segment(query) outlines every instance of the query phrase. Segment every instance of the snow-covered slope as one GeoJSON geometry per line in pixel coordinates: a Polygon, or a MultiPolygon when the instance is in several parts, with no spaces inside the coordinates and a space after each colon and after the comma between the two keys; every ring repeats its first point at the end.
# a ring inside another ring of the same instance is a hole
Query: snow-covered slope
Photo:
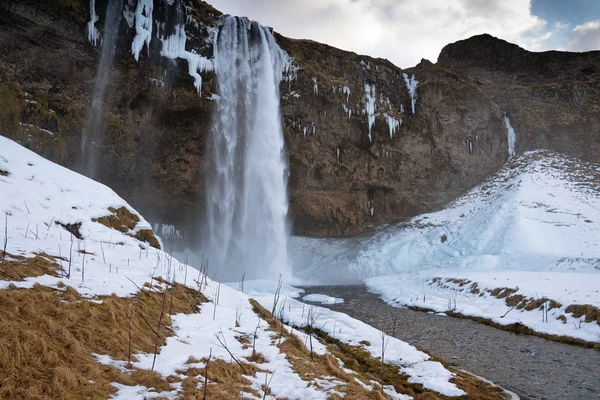
{"type": "MultiPolygon", "coordinates": [[[[248,295],[201,276],[198,271],[179,262],[162,251],[136,239],[131,235],[151,227],[134,209],[107,187],[47,161],[4,137],[0,137],[0,211],[3,225],[0,231],[0,247],[6,242],[7,261],[22,262],[14,256],[32,257],[37,253],[61,263],[65,273],[71,267],[71,275],[29,277],[24,279],[0,280],[0,289],[13,285],[18,288],[29,288],[37,284],[64,291],[65,285],[75,288],[79,293],[94,302],[104,302],[97,296],[115,294],[122,297],[135,295],[143,287],[153,289],[152,281],[178,283],[203,292],[210,302],[201,305],[197,313],[173,315],[173,334],[160,349],[156,362],[156,370],[164,377],[175,377],[170,391],[158,393],[142,386],[126,386],[115,382],[116,398],[129,399],[155,398],[178,398],[182,389],[179,371],[191,368],[203,369],[206,364],[202,360],[212,354],[212,360],[219,359],[229,363],[232,357],[250,359],[254,350],[240,341],[240,337],[256,337],[256,350],[264,356],[264,363],[255,364],[259,372],[247,378],[258,397],[244,392],[245,398],[325,399],[335,393],[343,392],[345,383],[331,376],[314,376],[311,380],[294,370],[290,361],[277,345],[276,332],[258,318],[250,303],[248,295]],[[125,208],[140,219],[131,230],[122,232],[92,220],[113,214],[108,208],[125,208]],[[79,239],[66,230],[65,226],[78,226],[79,239]],[[270,382],[268,396],[263,392],[266,379],[270,382]],[[219,341],[227,343],[229,348],[219,345],[219,341]],[[189,364],[191,357],[200,361],[189,364]]],[[[395,338],[388,338],[385,362],[398,365],[411,382],[420,383],[426,388],[451,396],[463,395],[463,391],[450,381],[455,375],[426,354],[395,338]]],[[[375,357],[379,357],[378,330],[340,313],[314,307],[312,312],[321,328],[344,342],[358,346],[367,339],[371,344],[364,347],[375,357]]],[[[301,293],[290,288],[282,294],[281,317],[292,325],[303,326],[305,318],[305,305],[294,299],[301,293]]],[[[269,310],[277,287],[277,282],[247,283],[246,290],[269,310]]],[[[148,369],[154,364],[152,354],[137,354],[133,367],[148,369]]],[[[116,366],[122,371],[129,372],[125,360],[114,360],[102,354],[94,356],[101,362],[116,366]]],[[[407,399],[411,397],[396,393],[392,387],[383,387],[388,398],[407,399]]],[[[320,354],[329,351],[322,345],[315,342],[315,351],[320,354]]],[[[305,340],[306,334],[295,332],[305,340]]]]}
{"type": "Polygon", "coordinates": [[[440,212],[420,216],[397,228],[375,236],[360,253],[358,267],[359,273],[372,275],[384,272],[412,270],[417,266],[425,264],[437,267],[479,269],[560,270],[597,271],[600,265],[600,167],[546,152],[532,152],[510,162],[495,176],[440,212]]]}
{"type": "Polygon", "coordinates": [[[420,216],[396,228],[378,234],[363,244],[350,270],[362,277],[385,276],[366,280],[368,286],[393,304],[410,304],[442,310],[454,308],[453,298],[459,297],[456,309],[466,314],[489,317],[503,324],[520,322],[540,331],[556,334],[565,334],[592,341],[600,340],[600,327],[596,322],[579,324],[579,317],[573,322],[565,309],[570,304],[587,304],[600,308],[600,166],[586,163],[549,152],[537,151],[513,159],[496,175],[442,211],[420,216]],[[534,315],[523,310],[512,311],[504,318],[500,318],[509,308],[504,299],[489,299],[487,294],[471,293],[462,286],[433,282],[435,277],[464,279],[490,290],[507,287],[518,290],[518,294],[531,298],[547,297],[561,303],[563,307],[550,310],[550,322],[541,324],[541,311],[536,308],[534,315]],[[565,313],[567,323],[555,319],[565,313]]]}

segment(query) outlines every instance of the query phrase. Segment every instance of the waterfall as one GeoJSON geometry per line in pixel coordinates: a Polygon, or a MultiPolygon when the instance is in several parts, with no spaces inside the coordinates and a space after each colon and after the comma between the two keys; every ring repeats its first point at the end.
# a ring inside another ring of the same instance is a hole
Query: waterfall
{"type": "MultiPolygon", "coordinates": [[[[118,36],[119,25],[121,20],[123,0],[110,0],[107,6],[101,43],[102,48],[98,67],[90,111],[82,132],[80,167],[79,168],[81,173],[91,178],[95,177],[97,164],[96,155],[99,149],[103,144],[104,129],[103,128],[103,103],[107,86],[110,80],[110,71],[112,67],[115,51],[115,47],[118,36]]],[[[97,40],[98,32],[93,35],[88,35],[89,40],[95,45],[97,40]]],[[[91,22],[97,20],[95,13],[95,9],[91,9],[92,17],[91,22]]],[[[95,8],[95,2],[91,2],[90,6],[95,8]]]]}
{"type": "Polygon", "coordinates": [[[211,137],[208,143],[208,170],[206,197],[208,237],[206,243],[211,271],[218,271],[217,279],[239,280],[244,273],[247,279],[261,278],[277,280],[280,274],[289,277],[287,214],[288,210],[287,185],[288,168],[283,136],[280,106],[279,84],[289,59],[279,47],[269,29],[247,19],[227,16],[215,39],[214,64],[218,85],[211,137]]]}

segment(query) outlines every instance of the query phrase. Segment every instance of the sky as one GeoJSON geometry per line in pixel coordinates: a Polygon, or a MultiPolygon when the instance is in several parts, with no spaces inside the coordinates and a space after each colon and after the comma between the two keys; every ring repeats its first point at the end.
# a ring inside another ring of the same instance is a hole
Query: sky
{"type": "Polygon", "coordinates": [[[600,49],[600,0],[206,0],[223,13],[248,17],[274,29],[287,37],[316,40],[343,49],[375,57],[386,58],[403,68],[414,66],[423,58],[435,62],[444,45],[479,34],[488,33],[533,51],[557,50],[584,51],[600,49]]]}

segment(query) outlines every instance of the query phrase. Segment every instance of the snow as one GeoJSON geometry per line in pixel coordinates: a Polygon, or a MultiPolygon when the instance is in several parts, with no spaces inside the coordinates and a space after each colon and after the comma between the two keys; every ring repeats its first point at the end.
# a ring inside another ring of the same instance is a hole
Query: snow
{"type": "Polygon", "coordinates": [[[138,61],[141,50],[146,46],[149,53],[150,43],[152,37],[153,21],[152,15],[153,13],[153,0],[138,0],[138,4],[134,13],[136,34],[132,42],[132,52],[136,61],[138,61]]]}
{"type": "MultiPolygon", "coordinates": [[[[36,283],[61,290],[58,283],[62,281],[93,301],[103,295],[131,296],[153,276],[175,281],[198,290],[198,271],[172,258],[161,250],[154,249],[124,233],[109,228],[91,220],[109,214],[108,207],[125,207],[140,217],[140,221],[132,231],[151,228],[148,222],[114,192],[106,186],[50,162],[4,137],[0,137],[0,169],[8,174],[0,176],[0,212],[7,217],[7,253],[31,257],[38,252],[73,259],[71,277],[44,276],[11,283],[18,287],[30,288],[36,283]],[[81,224],[82,240],[75,239],[55,222],[81,224]],[[87,253],[85,258],[75,249],[85,249],[87,253]],[[72,243],[75,251],[69,251],[72,243]]],[[[271,309],[277,283],[270,281],[247,281],[243,293],[207,278],[202,290],[211,302],[202,304],[198,313],[172,315],[174,336],[169,337],[157,356],[156,371],[165,377],[187,368],[186,361],[192,356],[200,360],[212,352],[212,357],[231,362],[231,356],[219,343],[218,337],[236,357],[249,357],[253,349],[244,348],[235,337],[241,335],[254,335],[258,323],[256,350],[263,354],[266,362],[260,365],[260,373],[248,378],[262,399],[264,394],[261,387],[267,373],[271,383],[271,397],[286,397],[290,399],[325,399],[340,391],[338,381],[331,377],[318,377],[315,381],[305,380],[295,373],[285,355],[274,344],[276,334],[254,313],[248,299],[252,296],[267,308],[271,309]]],[[[366,348],[375,357],[381,357],[378,342],[380,333],[375,329],[344,314],[304,304],[294,299],[302,294],[302,290],[283,284],[281,292],[281,315],[290,325],[303,326],[309,307],[317,317],[317,326],[337,339],[355,345],[364,340],[374,343],[366,348]]],[[[386,353],[386,362],[394,363],[405,369],[414,382],[422,382],[425,387],[450,396],[463,395],[462,391],[448,381],[453,375],[436,362],[430,361],[428,355],[399,340],[391,338],[386,353]]],[[[128,386],[113,383],[118,390],[113,399],[177,398],[181,389],[181,383],[172,383],[171,391],[158,393],[142,386],[128,386]]],[[[115,360],[105,355],[94,354],[98,362],[125,370],[127,365],[121,360],[115,360]]],[[[134,367],[150,368],[153,356],[149,354],[137,354],[134,367]]],[[[325,354],[329,350],[315,338],[311,338],[316,353],[325,354]]],[[[310,339],[307,335],[286,326],[305,342],[310,339]]],[[[0,281],[0,287],[7,287],[11,282],[0,281]]]]}
{"type": "Polygon", "coordinates": [[[409,92],[411,99],[412,114],[415,114],[415,109],[417,97],[417,87],[419,83],[420,82],[416,80],[414,74],[410,79],[407,73],[403,73],[403,75],[407,89],[409,92]]]}
{"type": "MultiPolygon", "coordinates": [[[[317,317],[315,325],[320,329],[336,339],[352,345],[358,345],[365,340],[371,344],[364,347],[376,358],[381,358],[381,337],[379,331],[363,322],[351,318],[345,314],[323,308],[308,306],[289,296],[284,295],[282,291],[281,301],[285,301],[286,306],[282,309],[282,316],[288,325],[295,326],[302,326],[307,324],[307,316],[309,308],[313,308],[317,317]]],[[[385,362],[401,366],[411,377],[415,382],[421,383],[427,388],[448,396],[462,396],[464,392],[448,381],[453,377],[451,372],[446,370],[440,363],[429,360],[429,356],[410,345],[393,337],[389,337],[389,344],[385,351],[385,362]]],[[[273,294],[276,288],[276,282],[271,282],[270,291],[264,281],[259,282],[259,291],[254,286],[254,280],[244,283],[252,297],[261,303],[265,308],[270,309],[273,303],[273,294]]]]}
{"type": "Polygon", "coordinates": [[[201,73],[207,71],[213,71],[213,64],[211,60],[197,54],[195,50],[187,51],[185,49],[187,38],[184,25],[179,25],[175,27],[175,32],[170,36],[161,39],[163,43],[163,47],[161,51],[161,55],[174,60],[178,58],[185,59],[188,63],[188,72],[195,80],[194,85],[199,95],[201,93],[202,85],[202,78],[201,73]]]}
{"type": "Polygon", "coordinates": [[[95,24],[99,19],[96,13],[95,6],[95,0],[90,0],[90,20],[87,25],[88,35],[88,41],[95,46],[96,46],[100,36],[100,32],[96,29],[95,24]]]}
{"type": "Polygon", "coordinates": [[[569,304],[590,304],[600,308],[600,229],[596,221],[600,221],[600,196],[597,183],[598,167],[551,153],[533,152],[514,159],[493,178],[440,212],[420,216],[397,228],[375,235],[359,252],[356,263],[350,267],[355,273],[364,277],[369,288],[393,305],[413,305],[440,311],[452,309],[467,315],[482,316],[501,324],[520,322],[540,332],[571,336],[590,341],[599,341],[600,327],[595,323],[581,323],[565,311],[569,304]],[[509,309],[504,300],[487,295],[479,296],[470,292],[470,283],[464,287],[446,282],[448,278],[466,279],[478,285],[479,289],[518,288],[517,294],[536,299],[545,297],[563,303],[561,308],[550,310],[549,322],[542,322],[541,311],[512,310],[502,318],[509,309]],[[567,324],[555,318],[566,314],[567,324]],[[436,277],[442,277],[442,282],[433,282],[436,277]]]}
{"type": "Polygon", "coordinates": [[[363,114],[366,114],[368,117],[369,135],[368,133],[370,142],[372,142],[372,128],[375,124],[375,106],[376,90],[375,85],[371,85],[365,82],[365,88],[364,105],[363,114]]]}
{"type": "Polygon", "coordinates": [[[326,295],[322,294],[318,294],[313,294],[307,295],[302,298],[303,301],[314,302],[314,303],[327,304],[340,304],[344,303],[344,299],[340,298],[333,297],[326,295]]]}
{"type": "Polygon", "coordinates": [[[508,151],[509,157],[513,157],[515,154],[516,134],[513,127],[512,126],[509,117],[505,113],[504,117],[504,121],[507,129],[508,139],[508,151]]]}

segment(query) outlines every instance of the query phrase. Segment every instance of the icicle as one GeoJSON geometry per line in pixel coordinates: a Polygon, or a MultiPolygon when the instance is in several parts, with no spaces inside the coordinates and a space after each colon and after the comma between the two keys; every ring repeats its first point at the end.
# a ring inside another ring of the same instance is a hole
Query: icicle
{"type": "Polygon", "coordinates": [[[389,128],[390,138],[393,138],[393,136],[399,128],[402,123],[402,120],[398,120],[395,118],[386,114],[387,123],[389,128]]]}
{"type": "Polygon", "coordinates": [[[370,85],[367,83],[365,83],[365,98],[364,96],[365,107],[363,110],[363,114],[367,114],[368,118],[369,134],[368,134],[370,142],[372,142],[372,128],[375,124],[375,106],[376,90],[375,85],[370,85]]]}
{"type": "Polygon", "coordinates": [[[96,13],[95,6],[95,0],[90,0],[90,20],[87,25],[88,33],[88,41],[94,46],[96,46],[99,39],[100,32],[96,29],[95,24],[99,19],[96,13]]]}
{"type": "Polygon", "coordinates": [[[152,35],[153,23],[152,15],[153,11],[153,0],[138,0],[137,8],[134,14],[135,18],[136,35],[133,40],[132,45],[132,52],[136,61],[139,61],[139,55],[145,44],[149,52],[152,35]]]}
{"type": "Polygon", "coordinates": [[[346,101],[349,102],[349,99],[351,92],[350,88],[346,86],[344,86],[342,90],[343,90],[343,92],[346,96],[346,101]]]}
{"type": "Polygon", "coordinates": [[[411,98],[412,114],[415,114],[415,108],[417,97],[417,87],[419,83],[420,82],[416,80],[414,75],[410,78],[409,79],[408,74],[404,73],[403,72],[404,79],[411,98]]]}
{"type": "Polygon", "coordinates": [[[319,90],[318,84],[317,77],[313,77],[312,79],[314,84],[313,86],[314,94],[318,94],[319,90]]]}
{"type": "Polygon", "coordinates": [[[210,60],[197,54],[193,49],[190,51],[186,51],[185,48],[187,38],[184,25],[176,26],[175,31],[172,35],[162,39],[163,45],[161,52],[162,56],[172,59],[182,58],[188,62],[188,73],[193,77],[195,81],[194,85],[199,95],[201,93],[202,85],[202,77],[200,73],[213,70],[213,65],[210,60]]]}
{"type": "Polygon", "coordinates": [[[513,157],[515,155],[516,135],[515,131],[511,124],[509,117],[508,117],[505,112],[504,119],[508,134],[508,151],[509,157],[513,157]]]}

